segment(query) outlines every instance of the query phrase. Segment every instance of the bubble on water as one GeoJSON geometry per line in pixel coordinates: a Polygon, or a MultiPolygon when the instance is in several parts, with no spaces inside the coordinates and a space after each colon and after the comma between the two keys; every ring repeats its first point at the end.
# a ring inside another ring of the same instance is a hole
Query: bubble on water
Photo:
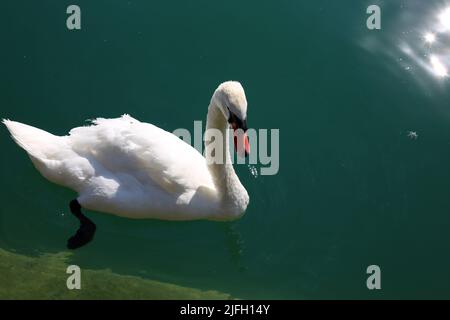
{"type": "Polygon", "coordinates": [[[258,173],[257,168],[253,165],[248,165],[248,167],[250,171],[250,172],[254,178],[257,178],[258,177],[258,173]]]}

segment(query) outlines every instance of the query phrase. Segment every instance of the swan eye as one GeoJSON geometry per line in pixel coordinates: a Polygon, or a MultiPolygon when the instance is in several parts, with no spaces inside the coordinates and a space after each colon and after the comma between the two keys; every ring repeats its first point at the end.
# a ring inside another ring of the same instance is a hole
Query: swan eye
{"type": "Polygon", "coordinates": [[[242,129],[245,133],[247,130],[247,124],[246,120],[242,120],[232,112],[231,112],[228,107],[229,115],[228,122],[235,130],[238,129],[242,129]]]}

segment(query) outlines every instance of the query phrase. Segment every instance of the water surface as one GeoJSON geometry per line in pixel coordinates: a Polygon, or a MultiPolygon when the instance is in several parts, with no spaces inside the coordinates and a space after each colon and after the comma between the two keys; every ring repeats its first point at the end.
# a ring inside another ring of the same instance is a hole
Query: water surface
{"type": "MultiPolygon", "coordinates": [[[[235,223],[134,221],[94,212],[88,212],[99,228],[94,242],[66,257],[66,240],[78,227],[67,206],[75,193],[51,184],[41,177],[24,153],[11,141],[5,128],[0,130],[0,247],[9,266],[19,264],[16,259],[41,259],[43,255],[65,255],[67,262],[101,274],[131,276],[134,282],[155,281],[203,291],[223,292],[225,297],[291,299],[332,298],[450,298],[450,194],[450,80],[438,77],[429,69],[429,54],[438,53],[446,64],[448,37],[439,32],[439,42],[432,48],[423,42],[423,33],[435,28],[435,16],[445,5],[445,1],[382,1],[382,30],[370,31],[366,28],[366,7],[378,1],[185,1],[76,1],[82,11],[82,30],[69,32],[65,25],[67,1],[15,1],[4,2],[0,30],[3,46],[0,52],[0,116],[40,127],[56,134],[66,134],[68,130],[96,117],[117,117],[124,113],[171,131],[177,128],[193,128],[193,120],[205,120],[210,96],[220,81],[240,80],[247,92],[249,127],[280,129],[280,169],[278,175],[254,177],[246,165],[236,167],[240,178],[252,198],[245,217],[235,223]],[[375,263],[382,269],[382,291],[366,290],[366,268],[375,263]],[[408,137],[409,130],[418,133],[418,139],[408,137]]],[[[43,277],[30,277],[30,288],[58,289],[52,298],[80,298],[64,294],[65,276],[58,275],[43,286],[43,277]]],[[[1,297],[28,297],[21,286],[22,277],[11,271],[7,290],[0,290],[1,297]]],[[[91,287],[84,297],[108,298],[103,289],[91,287]]],[[[156,297],[132,295],[137,289],[131,284],[116,297],[156,297]]]]}

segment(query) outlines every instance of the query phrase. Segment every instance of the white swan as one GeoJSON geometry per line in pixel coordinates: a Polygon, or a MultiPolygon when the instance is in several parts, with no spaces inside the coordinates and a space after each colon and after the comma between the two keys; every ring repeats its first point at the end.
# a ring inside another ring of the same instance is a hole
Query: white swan
{"type": "MultiPolygon", "coordinates": [[[[99,118],[93,121],[93,125],[75,128],[66,136],[56,136],[45,131],[15,121],[3,120],[16,143],[26,151],[39,172],[50,181],[69,188],[77,192],[79,196],[70,203],[71,212],[80,220],[80,228],[74,236],[69,239],[68,247],[73,249],[82,246],[91,240],[95,232],[95,224],[81,213],[81,207],[88,209],[130,218],[153,218],[167,220],[193,220],[198,219],[221,220],[230,220],[239,218],[245,211],[249,202],[248,193],[239,180],[231,164],[227,131],[229,124],[234,130],[239,129],[247,130],[246,121],[247,103],[244,91],[239,82],[229,81],[221,84],[214,92],[208,110],[206,129],[217,129],[222,132],[225,164],[210,163],[195,149],[174,135],[151,124],[141,122],[127,115],[114,119],[99,118]]],[[[207,141],[205,145],[205,155],[211,154],[212,143],[207,141]]],[[[246,154],[249,152],[248,138],[243,135],[246,154]]]]}

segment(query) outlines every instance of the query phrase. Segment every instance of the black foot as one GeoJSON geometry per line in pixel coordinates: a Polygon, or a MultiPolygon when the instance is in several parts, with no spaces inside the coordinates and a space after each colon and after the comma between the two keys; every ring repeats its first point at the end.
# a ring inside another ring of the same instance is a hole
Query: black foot
{"type": "Polygon", "coordinates": [[[80,226],[75,235],[68,239],[67,246],[70,249],[76,249],[83,246],[88,243],[93,239],[96,229],[96,225],[92,221],[82,214],[80,205],[77,200],[72,200],[70,203],[70,208],[72,213],[78,218],[80,222],[80,226]]]}

